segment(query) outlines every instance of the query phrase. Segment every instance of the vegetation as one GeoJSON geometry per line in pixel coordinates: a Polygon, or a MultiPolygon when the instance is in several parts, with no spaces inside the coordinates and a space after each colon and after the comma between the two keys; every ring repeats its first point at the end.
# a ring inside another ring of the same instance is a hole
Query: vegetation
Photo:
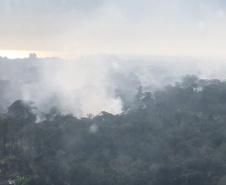
{"type": "Polygon", "coordinates": [[[186,76],[182,82],[153,93],[149,92],[144,92],[139,88],[137,95],[123,113],[119,115],[113,115],[109,113],[103,112],[98,116],[78,119],[72,115],[62,115],[54,107],[46,116],[46,120],[36,123],[36,108],[33,102],[16,101],[10,106],[7,114],[1,115],[0,126],[0,181],[13,180],[18,185],[100,185],[104,184],[111,185],[220,185],[226,184],[226,83],[218,80],[201,80],[194,76],[186,76]]]}

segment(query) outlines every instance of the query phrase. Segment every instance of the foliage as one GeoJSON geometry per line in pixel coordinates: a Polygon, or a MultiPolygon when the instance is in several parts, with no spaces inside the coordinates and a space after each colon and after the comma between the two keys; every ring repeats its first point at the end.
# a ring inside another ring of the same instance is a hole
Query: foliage
{"type": "Polygon", "coordinates": [[[166,87],[165,90],[154,92],[143,92],[141,87],[127,111],[119,115],[113,115],[109,113],[103,112],[98,116],[78,119],[72,115],[63,115],[55,108],[46,114],[47,120],[35,124],[35,115],[33,102],[23,106],[20,101],[15,102],[9,109],[9,113],[0,119],[0,180],[13,179],[18,185],[73,185],[77,184],[84,185],[90,184],[95,185],[103,184],[116,185],[199,185],[221,185],[226,183],[226,115],[226,83],[215,80],[200,80],[194,76],[186,76],[183,82],[175,85],[166,87]]]}

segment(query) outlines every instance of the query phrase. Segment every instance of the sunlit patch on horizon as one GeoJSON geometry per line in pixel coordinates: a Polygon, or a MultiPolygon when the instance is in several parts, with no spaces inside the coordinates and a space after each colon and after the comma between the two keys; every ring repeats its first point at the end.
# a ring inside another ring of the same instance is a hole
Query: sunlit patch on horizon
{"type": "Polygon", "coordinates": [[[67,53],[62,51],[43,51],[37,50],[39,51],[33,50],[0,50],[0,57],[6,57],[10,59],[24,58],[28,58],[30,53],[35,53],[39,58],[52,57],[57,57],[65,59],[69,59],[76,58],[79,56],[73,55],[71,53],[67,53]]]}
{"type": "Polygon", "coordinates": [[[20,58],[25,58],[29,56],[29,53],[26,51],[20,50],[22,51],[18,50],[0,50],[0,56],[2,57],[6,57],[11,59],[20,58]]]}

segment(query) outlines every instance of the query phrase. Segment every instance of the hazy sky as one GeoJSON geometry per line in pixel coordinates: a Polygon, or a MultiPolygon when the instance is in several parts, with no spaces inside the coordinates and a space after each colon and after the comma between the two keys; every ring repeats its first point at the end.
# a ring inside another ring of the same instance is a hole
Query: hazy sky
{"type": "Polygon", "coordinates": [[[226,39],[226,0],[1,0],[0,9],[0,50],[32,50],[59,51],[66,55],[77,56],[97,53],[116,54],[135,54],[158,55],[177,55],[213,57],[226,57],[225,47],[226,39]]]}

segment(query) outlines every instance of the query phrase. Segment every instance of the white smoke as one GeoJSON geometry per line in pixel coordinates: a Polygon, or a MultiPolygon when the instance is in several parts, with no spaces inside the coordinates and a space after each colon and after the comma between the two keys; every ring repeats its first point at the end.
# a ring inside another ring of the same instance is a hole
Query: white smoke
{"type": "Polygon", "coordinates": [[[47,111],[53,106],[57,106],[65,113],[72,113],[77,116],[86,116],[88,113],[97,114],[104,110],[111,113],[116,114],[120,113],[122,109],[122,104],[121,100],[117,97],[115,97],[114,90],[109,82],[108,75],[113,70],[111,63],[106,62],[102,57],[92,57],[92,59],[86,58],[88,59],[82,58],[77,61],[62,61],[58,62],[54,61],[42,61],[39,65],[39,71],[40,75],[38,81],[22,85],[21,88],[23,93],[22,96],[23,99],[30,99],[36,102],[37,106],[42,110],[47,111]]]}
{"type": "Polygon", "coordinates": [[[0,60],[0,80],[5,80],[3,84],[9,81],[10,85],[6,89],[2,100],[7,100],[3,108],[6,112],[8,107],[15,101],[19,99],[30,100],[34,102],[41,112],[48,112],[54,105],[64,114],[71,113],[78,117],[86,116],[90,113],[96,115],[102,111],[105,111],[114,114],[118,114],[122,112],[124,102],[127,107],[128,101],[132,101],[137,92],[138,87],[142,86],[144,91],[154,91],[162,88],[167,85],[173,85],[176,81],[180,81],[182,77],[188,74],[192,75],[196,75],[201,78],[206,78],[211,79],[216,78],[222,80],[226,79],[224,69],[226,65],[224,61],[212,59],[201,59],[173,57],[139,57],[135,58],[131,56],[130,59],[121,59],[114,56],[104,55],[93,55],[95,56],[82,57],[74,61],[66,61],[55,58],[35,59],[8,60],[4,59],[0,60]]]}

